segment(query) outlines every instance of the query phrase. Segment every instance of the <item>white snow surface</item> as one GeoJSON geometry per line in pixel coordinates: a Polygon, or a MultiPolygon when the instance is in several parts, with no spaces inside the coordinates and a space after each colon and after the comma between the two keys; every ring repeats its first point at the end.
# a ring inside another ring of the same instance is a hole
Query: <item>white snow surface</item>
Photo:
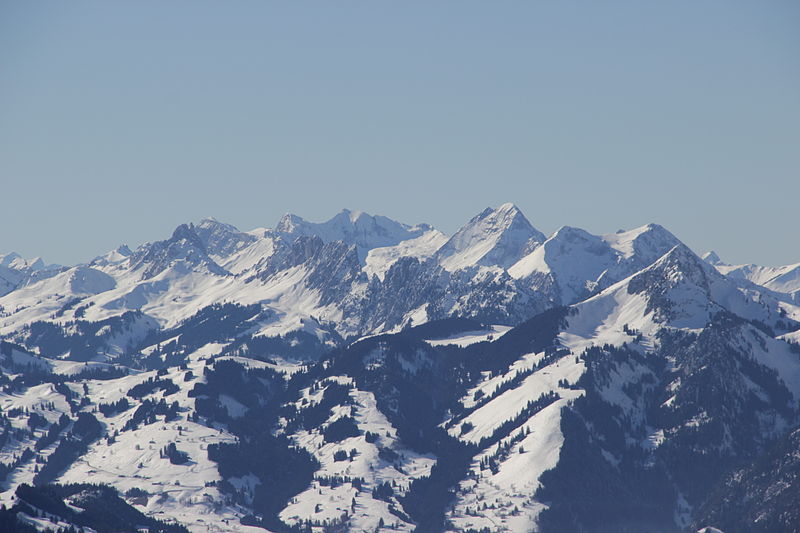
{"type": "Polygon", "coordinates": [[[452,271],[478,265],[491,266],[496,265],[507,269],[526,253],[545,240],[545,236],[533,227],[517,207],[509,202],[496,209],[488,208],[472,219],[455,234],[437,251],[436,258],[445,269],[452,271]]]}
{"type": "Polygon", "coordinates": [[[735,279],[745,279],[751,282],[769,289],[776,292],[792,295],[797,303],[800,303],[800,299],[796,298],[800,293],[800,263],[778,267],[769,267],[750,264],[737,266],[731,265],[719,264],[715,265],[720,272],[735,279]]]}
{"type": "MultiPolygon", "coordinates": [[[[403,447],[397,436],[397,431],[379,410],[373,393],[353,388],[349,394],[354,402],[352,409],[346,406],[337,408],[327,423],[352,413],[362,434],[336,443],[326,443],[321,433],[317,430],[310,432],[304,430],[291,436],[296,443],[312,453],[322,465],[320,470],[315,473],[315,478],[337,476],[363,479],[364,490],[358,491],[350,483],[344,483],[336,488],[314,481],[308,489],[296,496],[279,515],[285,523],[294,524],[302,520],[314,520],[337,519],[347,514],[351,531],[374,531],[381,521],[399,531],[413,531],[414,525],[402,520],[388,510],[390,503],[398,508],[402,508],[396,497],[404,495],[413,479],[428,475],[435,461],[435,457],[418,454],[403,447]],[[393,485],[395,494],[389,503],[372,497],[372,489],[387,482],[393,485]],[[379,448],[388,448],[398,455],[398,461],[391,463],[379,456],[379,448]],[[334,454],[338,451],[344,451],[350,454],[354,451],[353,457],[344,461],[334,461],[334,454]],[[366,431],[378,435],[378,440],[372,444],[366,441],[366,431]]],[[[305,400],[313,403],[321,399],[322,389],[312,393],[306,390],[304,396],[305,400]]],[[[351,378],[344,376],[334,376],[331,380],[343,383],[352,383],[351,378]]]]}
{"type": "Polygon", "coordinates": [[[464,347],[474,343],[495,340],[501,337],[512,328],[509,326],[497,325],[493,325],[484,330],[470,331],[461,333],[443,338],[427,339],[424,341],[432,346],[453,345],[464,347]]]}
{"type": "Polygon", "coordinates": [[[429,259],[440,248],[446,243],[447,237],[437,230],[432,229],[417,237],[403,241],[393,246],[380,247],[371,249],[366,256],[365,265],[363,269],[368,276],[376,276],[382,280],[387,270],[401,257],[413,257],[421,261],[429,259]]]}
{"type": "Polygon", "coordinates": [[[509,268],[508,273],[516,279],[527,280],[534,284],[544,275],[550,275],[558,288],[559,301],[566,304],[582,300],[591,294],[633,274],[652,263],[679,243],[673,235],[657,224],[649,224],[639,228],[607,235],[593,235],[581,229],[565,226],[561,228],[541,245],[509,268]]]}

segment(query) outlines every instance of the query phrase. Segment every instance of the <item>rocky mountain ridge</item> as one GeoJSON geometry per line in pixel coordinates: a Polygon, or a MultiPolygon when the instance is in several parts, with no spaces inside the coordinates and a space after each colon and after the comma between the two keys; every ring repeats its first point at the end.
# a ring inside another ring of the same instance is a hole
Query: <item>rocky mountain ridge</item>
{"type": "Polygon", "coordinates": [[[3,259],[18,272],[43,271],[39,278],[19,279],[0,300],[0,469],[3,475],[0,497],[8,510],[0,519],[21,529],[129,527],[96,517],[97,499],[118,507],[127,520],[154,520],[149,528],[185,527],[192,531],[629,531],[674,532],[713,526],[726,531],[791,531],[791,496],[800,491],[780,450],[792,449],[800,414],[800,309],[784,287],[730,273],[715,256],[700,258],[662,226],[653,224],[604,236],[565,226],[548,237],[537,231],[513,204],[481,212],[450,238],[425,224],[410,225],[347,210],[325,223],[312,223],[290,214],[273,228],[246,232],[212,219],[179,226],[169,238],[130,249],[123,246],[82,265],[48,269],[3,259]],[[734,507],[748,492],[779,495],[739,510],[734,507]]]}

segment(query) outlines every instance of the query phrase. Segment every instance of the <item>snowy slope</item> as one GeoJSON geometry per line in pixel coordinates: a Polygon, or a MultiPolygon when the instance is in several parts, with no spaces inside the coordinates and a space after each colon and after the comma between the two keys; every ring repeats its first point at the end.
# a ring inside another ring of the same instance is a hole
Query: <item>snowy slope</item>
{"type": "Polygon", "coordinates": [[[0,297],[12,291],[33,281],[40,280],[56,274],[63,268],[58,265],[46,265],[41,258],[37,258],[26,260],[17,253],[11,252],[12,253],[0,254],[0,297]]]}
{"type": "Polygon", "coordinates": [[[533,227],[517,207],[509,202],[495,209],[488,208],[473,218],[455,234],[436,252],[436,258],[444,268],[451,271],[477,265],[488,266],[497,265],[505,269],[546,239],[544,235],[533,227]]]}
{"type": "Polygon", "coordinates": [[[374,248],[369,251],[365,261],[364,272],[369,276],[375,275],[382,280],[387,270],[401,258],[408,257],[424,261],[430,257],[446,243],[447,237],[437,230],[432,229],[417,237],[403,241],[396,245],[374,248]]]}
{"type": "Polygon", "coordinates": [[[530,284],[540,290],[554,290],[557,301],[566,304],[577,302],[649,265],[680,242],[660,225],[650,224],[628,231],[606,235],[596,236],[578,228],[562,227],[539,247],[509,268],[511,276],[530,284]]]}
{"type": "Polygon", "coordinates": [[[776,292],[788,294],[797,302],[800,295],[800,263],[778,267],[767,267],[750,264],[744,265],[730,265],[722,263],[718,259],[713,265],[722,273],[734,279],[743,279],[776,292]]]}

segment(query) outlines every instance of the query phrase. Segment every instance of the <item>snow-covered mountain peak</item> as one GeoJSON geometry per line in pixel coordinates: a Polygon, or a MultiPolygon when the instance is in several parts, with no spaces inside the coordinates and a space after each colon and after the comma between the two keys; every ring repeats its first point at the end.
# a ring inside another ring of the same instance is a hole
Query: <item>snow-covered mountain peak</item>
{"type": "Polygon", "coordinates": [[[178,262],[183,263],[190,271],[198,269],[217,275],[228,275],[227,271],[222,268],[209,256],[204,243],[195,231],[195,225],[190,223],[178,225],[169,239],[152,243],[147,243],[139,247],[129,258],[130,271],[141,271],[142,279],[149,279],[157,275],[178,262]]]}
{"type": "Polygon", "coordinates": [[[350,222],[355,224],[360,218],[365,217],[369,217],[369,215],[362,211],[358,210],[350,210],[346,208],[336,215],[337,217],[341,216],[346,217],[350,220],[350,222]]]}
{"type": "Polygon", "coordinates": [[[193,231],[199,238],[207,252],[216,259],[226,258],[247,246],[257,240],[256,236],[241,231],[233,225],[221,222],[214,218],[208,217],[203,219],[196,225],[192,227],[193,231]]]}
{"type": "Polygon", "coordinates": [[[88,266],[98,267],[102,268],[120,264],[128,259],[133,253],[126,244],[123,244],[103,255],[97,257],[90,262],[88,266]]]}
{"type": "Polygon", "coordinates": [[[650,273],[658,273],[662,275],[664,279],[676,283],[685,280],[691,280],[695,285],[702,286],[707,286],[708,280],[708,274],[713,273],[719,275],[684,244],[678,244],[671,249],[659,259],[650,266],[643,270],[641,274],[650,273]]]}
{"type": "Polygon", "coordinates": [[[15,270],[25,270],[34,271],[41,270],[46,268],[50,269],[60,267],[57,265],[48,265],[43,261],[41,257],[37,257],[30,259],[26,259],[16,252],[11,252],[6,254],[0,254],[0,266],[9,268],[15,270]]]}
{"type": "Polygon", "coordinates": [[[290,234],[296,232],[300,228],[309,223],[299,216],[288,212],[287,214],[283,215],[275,227],[275,231],[279,233],[288,233],[290,234]]]}
{"type": "Polygon", "coordinates": [[[665,251],[681,243],[674,235],[659,224],[651,223],[641,227],[602,236],[603,240],[622,254],[624,258],[630,258],[637,255],[640,259],[642,267],[654,261],[663,255],[665,251]]]}
{"type": "Polygon", "coordinates": [[[721,259],[718,254],[714,251],[709,251],[702,255],[702,259],[708,263],[714,266],[721,265],[725,264],[721,259]]]}
{"type": "Polygon", "coordinates": [[[47,266],[41,257],[35,257],[28,262],[28,265],[31,270],[39,270],[43,269],[47,266]]]}
{"type": "Polygon", "coordinates": [[[214,217],[204,217],[198,221],[198,223],[194,225],[195,231],[197,231],[201,229],[212,230],[212,231],[222,229],[234,233],[240,231],[235,226],[220,221],[214,217]]]}
{"type": "Polygon", "coordinates": [[[565,225],[561,227],[549,238],[545,242],[551,245],[554,243],[583,243],[589,241],[595,242],[596,241],[601,242],[597,237],[580,228],[565,225]]]}
{"type": "Polygon", "coordinates": [[[299,236],[317,236],[325,243],[337,241],[342,241],[347,244],[357,246],[360,259],[363,263],[369,250],[381,247],[394,246],[404,241],[417,238],[432,229],[429,225],[425,224],[410,226],[379,215],[372,215],[359,211],[353,211],[345,209],[327,221],[320,223],[315,223],[307,221],[301,217],[291,214],[284,215],[275,228],[275,233],[290,243],[299,236]]]}
{"type": "Polygon", "coordinates": [[[17,253],[15,252],[11,252],[4,254],[0,254],[0,266],[10,266],[16,261],[23,258],[17,253]]]}
{"type": "Polygon", "coordinates": [[[27,260],[19,254],[14,252],[4,254],[0,254],[0,297],[26,284],[53,276],[65,268],[55,264],[48,265],[39,257],[27,260]]]}
{"type": "Polygon", "coordinates": [[[574,303],[608,287],[655,262],[671,249],[681,242],[658,224],[649,224],[635,229],[599,236],[591,234],[582,229],[568,226],[563,226],[542,244],[511,267],[508,272],[513,278],[523,280],[538,290],[550,290],[554,300],[565,304],[574,303]]]}
{"type": "Polygon", "coordinates": [[[545,241],[546,237],[541,232],[534,228],[523,214],[514,204],[506,203],[495,209],[489,207],[474,217],[454,235],[450,239],[436,254],[441,265],[448,270],[452,271],[476,265],[510,267],[539,244],[545,241]]]}
{"type": "Polygon", "coordinates": [[[77,266],[65,273],[68,277],[68,281],[70,289],[73,294],[83,294],[92,295],[107,291],[116,287],[116,283],[113,277],[97,269],[86,266],[77,266]]]}
{"type": "Polygon", "coordinates": [[[722,263],[718,263],[713,265],[719,272],[733,279],[746,281],[766,288],[773,291],[787,295],[790,300],[796,303],[800,303],[800,263],[777,267],[770,267],[751,264],[739,265],[733,265],[722,263]]]}
{"type": "Polygon", "coordinates": [[[535,230],[519,208],[514,204],[509,202],[503,204],[496,208],[488,207],[470,220],[468,224],[470,224],[485,220],[497,226],[510,226],[516,219],[520,225],[525,225],[534,233],[544,238],[544,235],[535,230]]]}
{"type": "Polygon", "coordinates": [[[517,205],[512,202],[506,202],[495,208],[488,207],[486,211],[493,211],[499,214],[508,214],[514,216],[520,215],[524,216],[521,210],[517,205]]]}
{"type": "Polygon", "coordinates": [[[755,320],[761,323],[775,325],[778,318],[778,302],[767,295],[742,290],[731,280],[722,275],[681,243],[676,246],[652,265],[633,276],[627,283],[627,292],[631,294],[642,294],[648,299],[648,308],[656,310],[661,321],[668,321],[679,327],[702,328],[721,308],[748,320],[755,320]]]}

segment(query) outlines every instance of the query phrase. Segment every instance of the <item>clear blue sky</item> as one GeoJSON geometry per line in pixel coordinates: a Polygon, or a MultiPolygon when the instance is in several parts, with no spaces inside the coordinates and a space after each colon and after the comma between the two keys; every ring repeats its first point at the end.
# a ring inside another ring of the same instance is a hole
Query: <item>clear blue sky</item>
{"type": "Polygon", "coordinates": [[[800,1],[627,1],[249,2],[155,1],[39,2],[0,0],[0,249],[63,263],[83,261],[125,242],[131,245],[168,236],[176,224],[211,215],[245,229],[273,225],[285,211],[322,221],[344,207],[382,214],[407,222],[429,222],[449,233],[483,208],[512,200],[546,234],[566,224],[600,233],[658,221],[699,252],[714,248],[726,261],[780,264],[800,261],[800,1]]]}

